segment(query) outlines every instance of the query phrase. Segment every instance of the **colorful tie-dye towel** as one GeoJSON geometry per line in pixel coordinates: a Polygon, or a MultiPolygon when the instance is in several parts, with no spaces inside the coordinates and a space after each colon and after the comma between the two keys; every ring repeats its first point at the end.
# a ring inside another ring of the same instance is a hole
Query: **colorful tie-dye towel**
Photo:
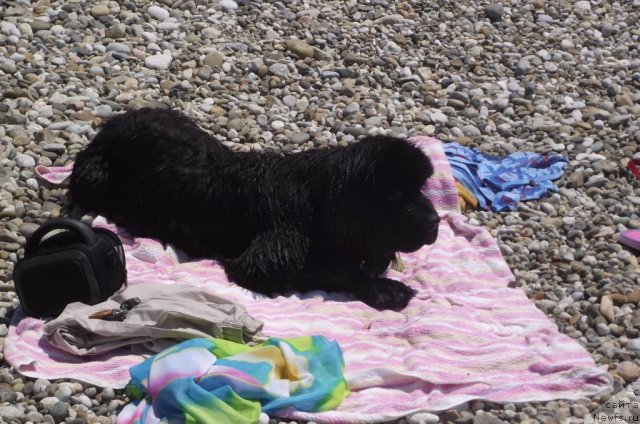
{"type": "Polygon", "coordinates": [[[336,408],[349,393],[343,374],[344,364],[340,348],[336,342],[332,342],[323,337],[304,337],[286,339],[271,339],[260,345],[253,347],[220,339],[197,338],[183,342],[149,358],[131,369],[131,381],[127,391],[140,401],[126,406],[118,416],[117,424],[187,423],[196,424],[257,424],[261,411],[271,414],[287,408],[310,412],[321,412],[336,408]]]}

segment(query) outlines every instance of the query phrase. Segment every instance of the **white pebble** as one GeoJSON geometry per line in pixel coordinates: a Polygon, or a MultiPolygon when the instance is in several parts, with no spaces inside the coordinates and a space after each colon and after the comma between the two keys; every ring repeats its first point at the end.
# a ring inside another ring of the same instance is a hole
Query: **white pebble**
{"type": "Polygon", "coordinates": [[[560,43],[561,47],[566,50],[574,47],[574,44],[572,40],[568,39],[562,39],[560,43]]]}
{"type": "Polygon", "coordinates": [[[147,10],[150,16],[160,21],[164,21],[170,17],[170,12],[158,6],[154,5],[151,5],[147,10]]]}
{"type": "Polygon", "coordinates": [[[36,163],[34,158],[25,154],[20,153],[16,155],[15,160],[17,165],[21,167],[30,168],[31,168],[35,167],[36,163]]]}
{"type": "Polygon", "coordinates": [[[86,408],[90,408],[92,407],[92,403],[90,398],[84,394],[79,395],[71,397],[71,404],[80,404],[86,407],[86,408]]]}
{"type": "Polygon", "coordinates": [[[10,35],[18,37],[21,35],[20,32],[16,26],[16,25],[11,22],[7,21],[4,21],[0,22],[0,33],[10,36],[10,35]]]}
{"type": "Polygon", "coordinates": [[[180,28],[180,24],[176,22],[162,22],[157,25],[158,30],[175,30],[179,28],[180,28]]]}
{"type": "Polygon", "coordinates": [[[582,0],[575,3],[574,6],[577,9],[585,11],[591,10],[591,5],[589,1],[585,0],[582,0]]]}
{"type": "Polygon", "coordinates": [[[20,62],[24,61],[26,57],[24,55],[17,53],[15,53],[10,56],[10,59],[14,61],[15,62],[20,62]]]}
{"type": "Polygon", "coordinates": [[[112,114],[113,113],[111,107],[107,105],[99,105],[94,108],[94,113],[97,117],[104,118],[109,118],[112,114]]]}
{"type": "Polygon", "coordinates": [[[34,190],[38,190],[39,186],[39,185],[36,179],[34,178],[28,178],[26,181],[26,186],[34,190]]]}
{"type": "Polygon", "coordinates": [[[236,10],[238,9],[238,5],[235,1],[231,0],[221,0],[218,4],[219,7],[223,10],[229,11],[232,10],[236,10]]]}
{"type": "Polygon", "coordinates": [[[143,31],[142,36],[145,41],[152,42],[156,42],[158,38],[157,35],[157,34],[150,32],[144,32],[143,31]]]}
{"type": "Polygon", "coordinates": [[[439,422],[438,416],[427,412],[423,412],[421,413],[416,413],[406,419],[409,424],[434,424],[439,422]]]}
{"type": "Polygon", "coordinates": [[[446,124],[448,121],[448,117],[443,113],[439,111],[432,111],[434,112],[429,112],[429,116],[431,120],[435,123],[440,124],[446,124]]]}
{"type": "Polygon", "coordinates": [[[160,54],[162,55],[156,55],[150,56],[145,59],[145,66],[154,69],[164,70],[168,69],[173,59],[172,56],[168,55],[160,54]]]}
{"type": "Polygon", "coordinates": [[[640,339],[636,338],[637,339],[632,339],[627,342],[625,346],[627,350],[636,351],[640,351],[640,339]]]}

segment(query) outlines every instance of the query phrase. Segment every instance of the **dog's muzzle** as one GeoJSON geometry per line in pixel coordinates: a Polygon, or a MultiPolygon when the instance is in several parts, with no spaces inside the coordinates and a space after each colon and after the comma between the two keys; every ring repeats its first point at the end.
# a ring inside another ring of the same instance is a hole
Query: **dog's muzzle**
{"type": "Polygon", "coordinates": [[[439,227],[440,218],[436,215],[435,217],[431,218],[427,225],[425,237],[425,244],[429,245],[434,243],[437,239],[439,227]]]}

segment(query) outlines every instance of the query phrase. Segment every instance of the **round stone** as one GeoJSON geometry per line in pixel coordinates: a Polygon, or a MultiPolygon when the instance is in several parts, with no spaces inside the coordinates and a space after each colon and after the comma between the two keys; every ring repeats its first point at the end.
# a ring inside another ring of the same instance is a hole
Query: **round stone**
{"type": "Polygon", "coordinates": [[[634,351],[636,351],[634,352],[640,351],[640,339],[636,338],[637,339],[632,339],[628,341],[627,342],[625,346],[627,350],[634,351]]]}
{"type": "Polygon", "coordinates": [[[217,68],[221,67],[224,62],[224,56],[220,53],[216,51],[215,51],[208,52],[203,61],[204,64],[211,67],[212,68],[217,68]]]}
{"type": "Polygon", "coordinates": [[[291,108],[295,107],[297,100],[298,99],[294,96],[292,95],[288,95],[283,98],[283,102],[287,107],[291,108]]]}
{"type": "Polygon", "coordinates": [[[160,21],[164,21],[170,17],[170,12],[161,7],[160,7],[156,5],[151,5],[153,6],[149,6],[147,10],[150,16],[160,21]]]}
{"type": "Polygon", "coordinates": [[[57,402],[57,403],[49,407],[49,413],[54,419],[56,423],[64,421],[68,413],[69,409],[69,402],[57,402]]]}
{"type": "Polygon", "coordinates": [[[574,3],[574,8],[581,11],[590,11],[591,9],[591,5],[590,1],[586,0],[581,0],[574,3]]]}
{"type": "Polygon", "coordinates": [[[55,397],[61,401],[65,402],[69,401],[69,400],[74,393],[73,389],[68,385],[61,385],[55,393],[55,397]]]}
{"type": "Polygon", "coordinates": [[[231,0],[221,0],[218,4],[218,5],[222,10],[229,11],[233,11],[238,9],[238,5],[235,1],[231,0]]]}
{"type": "Polygon", "coordinates": [[[407,423],[412,424],[435,424],[440,421],[438,416],[431,413],[423,412],[417,413],[412,415],[407,418],[407,423]]]}
{"type": "Polygon", "coordinates": [[[595,328],[597,333],[601,336],[605,336],[609,334],[610,332],[610,330],[607,324],[601,322],[601,323],[596,324],[596,326],[595,328]]]}
{"type": "Polygon", "coordinates": [[[484,10],[487,17],[492,20],[498,21],[502,19],[502,16],[504,12],[502,4],[498,3],[493,3],[488,5],[487,5],[484,10]]]}
{"type": "Polygon", "coordinates": [[[0,416],[5,422],[16,421],[20,422],[20,418],[22,418],[24,414],[24,408],[12,405],[5,406],[0,406],[0,416]]]}
{"type": "Polygon", "coordinates": [[[21,167],[28,168],[34,168],[36,164],[35,159],[28,155],[24,154],[17,154],[15,158],[16,164],[21,167]]]}
{"type": "Polygon", "coordinates": [[[620,363],[616,369],[616,374],[622,378],[625,382],[629,383],[634,382],[640,378],[640,366],[639,366],[633,362],[629,361],[625,361],[620,363]]]}
{"type": "Polygon", "coordinates": [[[109,387],[105,387],[107,388],[102,389],[101,395],[101,399],[103,403],[105,403],[111,401],[115,396],[115,390],[109,387]]]}
{"type": "Polygon", "coordinates": [[[146,57],[145,62],[146,66],[153,69],[164,70],[168,69],[173,59],[170,55],[161,54],[159,55],[155,55],[146,57]]]}
{"type": "Polygon", "coordinates": [[[129,54],[130,53],[130,49],[128,45],[124,44],[125,43],[113,42],[115,43],[111,43],[106,47],[106,51],[112,51],[125,54],[129,54]]]}
{"type": "Polygon", "coordinates": [[[296,133],[291,136],[290,138],[290,142],[296,144],[301,144],[305,143],[310,140],[310,136],[308,133],[300,132],[301,133],[296,133]]]}
{"type": "Polygon", "coordinates": [[[376,128],[381,126],[382,124],[382,119],[377,116],[373,116],[368,118],[365,120],[365,126],[368,127],[374,127],[376,128]]]}
{"type": "Polygon", "coordinates": [[[229,121],[228,120],[227,128],[230,129],[237,131],[241,131],[245,126],[246,124],[246,120],[244,119],[233,119],[229,121]]]}
{"type": "Polygon", "coordinates": [[[273,74],[277,76],[285,78],[289,76],[290,72],[286,64],[276,63],[269,66],[269,71],[273,74]]]}

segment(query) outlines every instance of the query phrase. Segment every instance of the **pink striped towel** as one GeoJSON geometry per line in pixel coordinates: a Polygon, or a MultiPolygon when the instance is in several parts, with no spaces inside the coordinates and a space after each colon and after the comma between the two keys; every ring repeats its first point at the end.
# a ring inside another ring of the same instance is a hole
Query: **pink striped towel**
{"type": "MultiPolygon", "coordinates": [[[[474,399],[483,399],[495,402],[518,402],[591,396],[611,387],[611,376],[596,366],[588,353],[577,342],[558,332],[556,326],[529,300],[521,289],[507,287],[514,278],[502,257],[496,242],[485,229],[469,225],[459,210],[455,184],[440,141],[421,137],[413,139],[432,159],[436,171],[425,189],[442,216],[437,243],[403,256],[404,272],[387,271],[391,277],[405,281],[417,290],[417,295],[403,312],[379,312],[343,296],[318,292],[272,299],[250,292],[228,282],[221,267],[211,260],[184,262],[178,251],[149,239],[133,239],[120,230],[125,246],[131,284],[154,281],[160,284],[189,284],[202,286],[245,306],[254,317],[265,322],[264,333],[279,337],[322,335],[339,342],[344,352],[347,379],[352,393],[337,410],[318,414],[287,412],[286,417],[326,423],[351,422],[381,422],[421,411],[444,410],[474,399]]],[[[18,370],[28,376],[50,378],[74,378],[102,386],[122,387],[128,381],[128,369],[142,358],[120,352],[88,362],[53,349],[43,337],[43,321],[29,318],[20,319],[18,315],[5,342],[5,358],[18,370]]],[[[98,218],[95,225],[108,225],[105,220],[98,218]]]]}

